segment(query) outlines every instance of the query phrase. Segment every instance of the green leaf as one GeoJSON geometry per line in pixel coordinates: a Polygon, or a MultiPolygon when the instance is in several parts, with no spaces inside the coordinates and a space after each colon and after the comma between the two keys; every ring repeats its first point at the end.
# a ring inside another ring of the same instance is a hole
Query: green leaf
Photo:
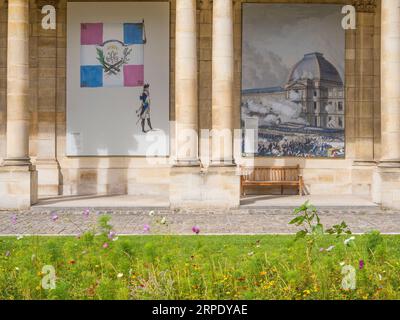
{"type": "Polygon", "coordinates": [[[305,230],[301,230],[297,232],[296,235],[295,240],[297,240],[303,238],[307,235],[308,232],[305,230]]]}
{"type": "Polygon", "coordinates": [[[305,218],[304,216],[298,216],[296,217],[289,222],[289,224],[295,224],[299,225],[299,224],[303,223],[303,222],[305,218]]]}

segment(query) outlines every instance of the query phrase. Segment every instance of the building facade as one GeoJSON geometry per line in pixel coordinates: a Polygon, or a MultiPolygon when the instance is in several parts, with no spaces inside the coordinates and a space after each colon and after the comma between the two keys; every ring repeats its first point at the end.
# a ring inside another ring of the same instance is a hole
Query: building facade
{"type": "MultiPolygon", "coordinates": [[[[16,0],[0,0],[0,160],[0,208],[25,208],[37,202],[38,197],[98,194],[127,194],[167,199],[171,206],[238,206],[240,202],[240,179],[237,165],[300,165],[308,194],[351,194],[367,196],[386,207],[400,208],[400,70],[400,14],[398,10],[400,0],[326,0],[326,4],[350,4],[356,7],[357,28],[346,30],[345,61],[344,108],[340,104],[342,96],[340,85],[310,84],[310,95],[319,97],[316,108],[308,105],[303,111],[323,126],[338,126],[346,122],[346,156],[342,159],[262,158],[249,159],[241,156],[240,148],[234,142],[233,129],[240,129],[241,63],[241,13],[243,0],[170,0],[170,119],[173,123],[170,133],[170,156],[153,159],[124,156],[68,156],[66,150],[67,35],[66,30],[68,1],[16,0]],[[56,9],[57,29],[41,29],[42,6],[52,4],[56,9]],[[200,134],[205,130],[220,130],[228,143],[222,146],[218,138],[212,135],[204,139],[188,139],[181,133],[189,129],[200,134]],[[331,111],[322,110],[318,104],[322,99],[332,106],[331,111]],[[190,152],[182,151],[181,144],[189,144],[190,152]]],[[[318,0],[285,0],[289,3],[322,3],[318,0]]],[[[283,1],[270,0],[265,2],[278,3],[283,1]]]]}

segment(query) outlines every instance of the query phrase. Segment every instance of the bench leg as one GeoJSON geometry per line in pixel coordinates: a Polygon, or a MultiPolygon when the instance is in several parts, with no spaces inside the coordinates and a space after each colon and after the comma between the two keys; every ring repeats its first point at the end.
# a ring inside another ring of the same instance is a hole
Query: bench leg
{"type": "Polygon", "coordinates": [[[299,195],[302,196],[303,194],[303,189],[302,180],[300,180],[299,183],[299,188],[298,186],[299,191],[299,195]]]}

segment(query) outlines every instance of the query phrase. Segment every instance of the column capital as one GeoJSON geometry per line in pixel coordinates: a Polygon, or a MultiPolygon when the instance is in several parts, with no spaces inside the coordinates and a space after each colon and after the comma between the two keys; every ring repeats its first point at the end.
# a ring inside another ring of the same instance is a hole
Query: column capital
{"type": "Polygon", "coordinates": [[[370,13],[374,13],[377,6],[376,1],[377,0],[353,0],[353,4],[356,9],[357,12],[370,13]]]}

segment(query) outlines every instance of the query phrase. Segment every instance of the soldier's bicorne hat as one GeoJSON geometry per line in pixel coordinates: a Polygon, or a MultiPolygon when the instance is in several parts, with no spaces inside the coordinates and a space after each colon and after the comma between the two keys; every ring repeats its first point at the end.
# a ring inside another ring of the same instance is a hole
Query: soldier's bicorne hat
{"type": "Polygon", "coordinates": [[[149,86],[150,86],[147,82],[144,86],[145,90],[147,88],[149,88],[149,86]]]}

